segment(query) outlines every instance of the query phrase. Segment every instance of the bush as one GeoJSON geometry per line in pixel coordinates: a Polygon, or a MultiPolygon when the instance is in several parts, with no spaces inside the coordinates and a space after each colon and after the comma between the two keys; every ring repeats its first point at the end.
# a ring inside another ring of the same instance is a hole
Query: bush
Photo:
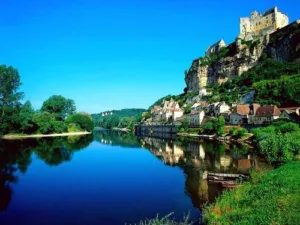
{"type": "Polygon", "coordinates": [[[65,122],[59,121],[53,121],[52,124],[53,128],[53,132],[56,133],[63,133],[67,131],[67,124],[66,126],[65,122]]]}
{"type": "Polygon", "coordinates": [[[68,132],[71,132],[69,133],[74,132],[78,132],[82,131],[82,130],[78,124],[74,123],[70,123],[68,126],[68,132]]]}
{"type": "Polygon", "coordinates": [[[243,129],[239,129],[236,133],[236,137],[238,138],[242,138],[245,137],[248,132],[247,131],[245,128],[241,128],[243,129]]]}
{"type": "Polygon", "coordinates": [[[81,113],[76,113],[78,114],[71,115],[66,119],[66,123],[69,124],[74,123],[78,125],[82,130],[88,131],[92,131],[94,127],[94,123],[90,115],[89,114],[81,113]]]}
{"type": "Polygon", "coordinates": [[[299,154],[300,148],[300,133],[289,133],[287,134],[273,134],[268,137],[260,142],[259,145],[261,152],[267,159],[270,163],[274,165],[278,165],[289,162],[293,160],[295,160],[297,154],[299,154]]]}
{"type": "Polygon", "coordinates": [[[47,112],[43,112],[39,114],[34,115],[33,122],[37,125],[38,129],[38,132],[42,134],[48,134],[53,132],[53,122],[55,121],[55,117],[54,115],[47,112]]]}

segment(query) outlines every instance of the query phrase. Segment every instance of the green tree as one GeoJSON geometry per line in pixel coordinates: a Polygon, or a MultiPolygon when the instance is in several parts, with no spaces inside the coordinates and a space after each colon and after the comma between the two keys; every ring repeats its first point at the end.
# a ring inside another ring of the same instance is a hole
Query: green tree
{"type": "Polygon", "coordinates": [[[19,101],[22,99],[24,93],[18,92],[18,90],[21,84],[20,78],[19,74],[17,70],[10,66],[8,67],[5,65],[0,65],[0,133],[5,133],[9,132],[13,114],[16,112],[16,108],[20,106],[21,105],[19,101]]]}
{"type": "Polygon", "coordinates": [[[223,116],[218,117],[215,121],[214,119],[214,126],[215,130],[218,135],[223,135],[225,133],[224,130],[225,124],[225,120],[223,116]]]}
{"type": "Polygon", "coordinates": [[[72,115],[71,115],[66,119],[66,123],[69,124],[76,124],[83,130],[88,131],[92,131],[94,127],[94,123],[90,115],[86,113],[77,113],[72,115]]]}
{"type": "Polygon", "coordinates": [[[38,128],[38,132],[44,134],[48,134],[53,132],[54,131],[53,127],[53,123],[55,120],[55,119],[54,115],[48,112],[43,112],[39,114],[37,114],[34,116],[33,121],[37,126],[38,128]]]}
{"type": "Polygon", "coordinates": [[[68,99],[60,95],[53,95],[44,102],[41,109],[42,112],[48,112],[54,114],[56,119],[61,121],[65,119],[68,116],[74,114],[76,110],[76,107],[73,99],[68,99]]]}
{"type": "Polygon", "coordinates": [[[32,133],[34,130],[34,124],[33,119],[35,115],[35,113],[34,109],[33,109],[30,101],[26,101],[22,107],[18,115],[17,116],[18,122],[20,129],[21,132],[28,133],[32,133]]]}

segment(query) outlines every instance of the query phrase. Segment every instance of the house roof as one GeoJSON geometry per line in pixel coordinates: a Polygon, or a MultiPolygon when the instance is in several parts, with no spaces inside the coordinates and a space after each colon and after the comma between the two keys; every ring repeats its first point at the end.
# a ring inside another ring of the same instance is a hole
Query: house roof
{"type": "Polygon", "coordinates": [[[251,115],[255,115],[258,108],[262,106],[261,105],[256,103],[252,103],[254,104],[250,105],[250,113],[251,115]]]}
{"type": "Polygon", "coordinates": [[[192,108],[197,108],[195,107],[201,106],[201,103],[196,103],[194,104],[193,104],[192,108]]]}
{"type": "Polygon", "coordinates": [[[285,111],[289,114],[294,113],[297,111],[298,108],[299,110],[300,106],[296,107],[294,107],[280,108],[278,109],[282,112],[285,111]]]}
{"type": "Polygon", "coordinates": [[[266,106],[258,108],[256,112],[255,116],[261,117],[270,116],[280,116],[281,112],[280,111],[277,107],[277,106],[272,105],[270,106],[266,106]]]}
{"type": "Polygon", "coordinates": [[[250,110],[249,106],[245,105],[238,105],[233,109],[232,113],[234,113],[244,116],[249,114],[250,110]]]}

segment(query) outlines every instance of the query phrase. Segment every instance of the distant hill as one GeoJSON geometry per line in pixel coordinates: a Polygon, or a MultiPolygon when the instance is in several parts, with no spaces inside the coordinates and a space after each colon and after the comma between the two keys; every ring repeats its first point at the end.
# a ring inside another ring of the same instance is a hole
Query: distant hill
{"type": "Polygon", "coordinates": [[[135,117],[141,115],[144,111],[145,113],[146,109],[140,109],[132,108],[130,109],[125,109],[117,110],[105,111],[97,114],[93,114],[91,115],[93,119],[98,118],[104,117],[103,116],[103,114],[106,114],[105,116],[110,115],[114,115],[120,117],[135,117]],[[110,113],[108,114],[106,113],[110,113]]]}

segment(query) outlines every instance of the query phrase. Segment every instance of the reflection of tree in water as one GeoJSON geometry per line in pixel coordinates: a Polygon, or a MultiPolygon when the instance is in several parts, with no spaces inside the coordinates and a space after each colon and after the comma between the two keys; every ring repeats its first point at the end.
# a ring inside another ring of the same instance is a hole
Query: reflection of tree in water
{"type": "Polygon", "coordinates": [[[36,153],[39,158],[43,160],[49,165],[58,165],[66,161],[71,161],[74,151],[82,149],[86,147],[91,143],[93,139],[93,135],[87,135],[85,136],[81,136],[78,138],[64,138],[42,139],[30,139],[14,141],[0,141],[0,211],[6,210],[10,202],[12,197],[12,193],[11,184],[16,183],[18,179],[15,173],[19,171],[26,174],[27,169],[32,161],[31,159],[32,153],[36,153]]]}
{"type": "Polygon", "coordinates": [[[20,151],[19,146],[23,146],[23,142],[19,143],[11,142],[4,142],[0,141],[0,211],[6,210],[8,206],[11,199],[12,195],[11,183],[16,183],[18,179],[17,178],[14,173],[19,170],[23,173],[25,173],[28,167],[31,162],[30,154],[30,150],[28,148],[24,148],[24,151],[20,151]]]}
{"type": "Polygon", "coordinates": [[[47,164],[52,166],[56,166],[64,162],[66,162],[71,161],[74,151],[76,151],[87,147],[91,143],[93,139],[93,135],[88,135],[86,136],[76,136],[65,138],[59,138],[41,139],[37,141],[37,145],[36,146],[33,150],[39,158],[46,162],[47,164]]]}
{"type": "Polygon", "coordinates": [[[113,146],[117,146],[133,148],[138,148],[142,145],[141,144],[137,137],[134,135],[130,133],[125,132],[113,131],[97,131],[95,132],[94,133],[94,139],[99,142],[105,144],[109,144],[113,146]]]}

